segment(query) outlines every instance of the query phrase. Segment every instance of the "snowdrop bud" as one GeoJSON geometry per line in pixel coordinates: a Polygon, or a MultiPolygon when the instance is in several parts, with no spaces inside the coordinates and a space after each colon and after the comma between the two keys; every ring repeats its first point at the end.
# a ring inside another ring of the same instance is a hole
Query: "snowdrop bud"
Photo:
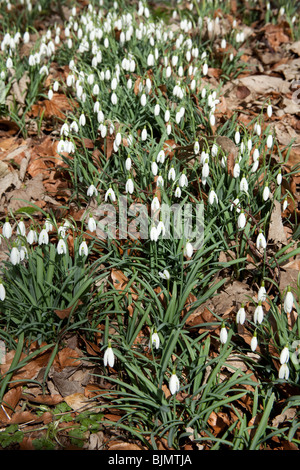
{"type": "Polygon", "coordinates": [[[251,343],[250,344],[252,352],[254,352],[257,348],[258,343],[257,338],[256,331],[255,331],[251,340],[251,343]]]}
{"type": "Polygon", "coordinates": [[[267,114],[270,119],[272,115],[272,106],[269,104],[267,108],[267,114]]]}
{"type": "Polygon", "coordinates": [[[118,100],[117,96],[115,92],[113,92],[111,96],[111,103],[114,105],[116,105],[118,101],[118,100]]]}
{"type": "Polygon", "coordinates": [[[179,380],[175,372],[175,370],[173,370],[172,374],[169,381],[169,389],[172,395],[174,395],[179,391],[180,385],[179,380]]]}
{"type": "Polygon", "coordinates": [[[283,211],[285,211],[287,209],[288,205],[287,197],[285,197],[283,204],[283,211]]]}
{"type": "Polygon", "coordinates": [[[127,171],[130,171],[132,163],[131,159],[132,158],[128,157],[125,162],[125,167],[127,171]]]}
{"type": "Polygon", "coordinates": [[[80,245],[79,248],[79,255],[82,256],[88,256],[88,248],[87,244],[85,240],[83,240],[80,245]]]}
{"type": "Polygon", "coordinates": [[[147,129],[144,127],[141,134],[141,140],[144,141],[147,139],[147,129]]]}
{"type": "Polygon", "coordinates": [[[193,247],[191,243],[189,242],[187,242],[184,249],[184,255],[188,257],[189,258],[191,258],[193,255],[193,247]]]}
{"type": "Polygon", "coordinates": [[[4,286],[1,280],[0,281],[0,300],[3,301],[5,300],[6,295],[6,291],[4,286]]]}
{"type": "Polygon", "coordinates": [[[92,232],[96,231],[96,222],[92,215],[90,213],[88,220],[88,229],[91,233],[92,232]]]}
{"type": "Polygon", "coordinates": [[[283,363],[280,367],[278,375],[279,379],[281,379],[288,380],[289,376],[289,369],[287,363],[283,363]]]}
{"type": "Polygon", "coordinates": [[[227,330],[224,324],[223,324],[220,331],[220,341],[223,345],[224,344],[227,342],[228,336],[227,330]]]}
{"type": "Polygon", "coordinates": [[[2,230],[2,234],[5,238],[10,239],[12,235],[12,229],[11,225],[8,220],[8,218],[6,218],[6,220],[3,226],[2,230]]]}
{"type": "Polygon", "coordinates": [[[246,218],[243,210],[242,210],[239,215],[238,220],[238,227],[239,229],[243,229],[245,227],[246,223],[246,218]]]}
{"type": "Polygon", "coordinates": [[[112,347],[111,348],[111,344],[109,341],[108,346],[104,354],[104,365],[105,367],[108,365],[112,368],[113,368],[115,360],[115,358],[112,347]]]}
{"type": "Polygon", "coordinates": [[[206,76],[208,72],[208,67],[207,63],[204,63],[203,66],[203,75],[206,76]]]}
{"type": "Polygon", "coordinates": [[[279,170],[279,173],[277,175],[277,183],[279,186],[282,182],[282,177],[281,170],[279,170]]]}
{"type": "Polygon", "coordinates": [[[237,130],[235,134],[235,142],[237,146],[240,142],[240,132],[237,130]]]}
{"type": "Polygon", "coordinates": [[[273,143],[273,137],[270,133],[267,138],[267,147],[270,148],[272,147],[273,143]]]}
{"type": "Polygon", "coordinates": [[[240,185],[240,191],[248,193],[248,185],[247,181],[245,177],[244,176],[241,180],[240,185]]]}
{"type": "Polygon", "coordinates": [[[28,233],[27,236],[27,241],[29,245],[31,245],[35,243],[37,243],[38,239],[37,234],[35,230],[31,228],[28,233]]]}
{"type": "Polygon", "coordinates": [[[147,101],[146,95],[144,92],[141,96],[140,102],[143,107],[145,106],[147,101]]]}
{"type": "Polygon", "coordinates": [[[255,160],[257,161],[254,161],[253,166],[252,164],[251,172],[254,173],[256,172],[259,166],[259,160],[255,160]]]}
{"type": "Polygon", "coordinates": [[[261,301],[259,301],[258,305],[255,310],[254,315],[254,322],[255,324],[259,323],[258,324],[262,323],[264,316],[263,307],[262,309],[261,301]]]}
{"type": "Polygon", "coordinates": [[[287,346],[285,346],[282,350],[280,356],[280,363],[283,364],[288,362],[289,360],[289,350],[287,346]]]}
{"type": "Polygon", "coordinates": [[[160,111],[160,105],[157,103],[155,106],[154,111],[154,115],[157,116],[159,115],[160,111]]]}
{"type": "Polygon", "coordinates": [[[199,141],[197,139],[194,144],[194,153],[197,154],[199,153],[200,149],[199,141]]]}
{"type": "Polygon", "coordinates": [[[240,167],[239,163],[235,163],[233,170],[233,176],[234,178],[238,178],[240,175],[240,167]]]}
{"type": "Polygon", "coordinates": [[[15,246],[12,247],[10,255],[10,260],[13,265],[16,265],[20,263],[20,253],[17,247],[15,246]]]}
{"type": "Polygon", "coordinates": [[[292,309],[293,309],[293,305],[294,301],[293,294],[292,294],[290,286],[289,285],[285,296],[284,303],[284,309],[285,313],[291,313],[292,309]]]}
{"type": "Polygon", "coordinates": [[[154,161],[152,161],[151,168],[152,173],[155,177],[157,175],[158,171],[158,166],[156,162],[154,161]]]}
{"type": "Polygon", "coordinates": [[[266,296],[266,291],[264,282],[263,280],[260,289],[259,287],[258,296],[258,301],[264,302],[266,300],[267,294],[266,296]]]}
{"type": "Polygon", "coordinates": [[[236,320],[237,323],[243,325],[246,319],[246,314],[244,306],[244,304],[243,303],[237,313],[236,320]]]}
{"type": "Polygon", "coordinates": [[[21,236],[25,236],[26,229],[25,226],[23,219],[22,219],[18,222],[17,227],[17,234],[21,236]]]}
{"type": "Polygon", "coordinates": [[[208,160],[206,160],[202,168],[202,179],[207,179],[207,178],[209,175],[209,167],[208,160]]]}
{"type": "Polygon", "coordinates": [[[266,184],[263,191],[263,200],[266,201],[269,199],[270,194],[270,190],[267,182],[266,184]]]}

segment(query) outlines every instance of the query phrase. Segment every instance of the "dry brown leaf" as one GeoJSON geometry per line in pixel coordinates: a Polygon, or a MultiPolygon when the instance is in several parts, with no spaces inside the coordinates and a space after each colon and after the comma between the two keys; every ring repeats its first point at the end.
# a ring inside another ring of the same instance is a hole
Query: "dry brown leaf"
{"type": "Polygon", "coordinates": [[[126,451],[131,450],[142,450],[146,448],[141,447],[136,444],[128,443],[121,441],[111,441],[108,446],[108,448],[111,452],[111,450],[117,451],[116,450],[126,451]]]}
{"type": "Polygon", "coordinates": [[[93,406],[85,395],[81,393],[75,393],[64,397],[64,400],[75,412],[84,408],[93,406]]]}

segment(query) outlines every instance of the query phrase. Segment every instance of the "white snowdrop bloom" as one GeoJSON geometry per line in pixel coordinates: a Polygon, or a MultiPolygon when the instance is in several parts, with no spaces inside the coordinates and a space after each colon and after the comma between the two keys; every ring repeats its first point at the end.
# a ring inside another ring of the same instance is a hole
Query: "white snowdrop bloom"
{"type": "Polygon", "coordinates": [[[224,324],[223,324],[220,331],[220,341],[223,345],[224,344],[227,342],[228,336],[227,330],[224,324]]]}
{"type": "Polygon", "coordinates": [[[270,119],[272,115],[272,106],[269,104],[267,107],[267,115],[270,119]]]}
{"type": "Polygon", "coordinates": [[[157,196],[155,196],[152,201],[151,205],[151,209],[154,213],[155,212],[160,209],[160,204],[159,200],[157,196]]]}
{"type": "Polygon", "coordinates": [[[53,97],[53,90],[50,88],[48,91],[48,99],[51,101],[53,97]]]}
{"type": "Polygon", "coordinates": [[[273,143],[273,137],[270,133],[267,138],[267,142],[266,143],[268,148],[270,149],[272,147],[273,143]]]}
{"type": "Polygon", "coordinates": [[[255,353],[256,348],[257,350],[258,343],[257,339],[256,332],[255,332],[251,340],[250,346],[253,353],[254,351],[255,353]]]}
{"type": "Polygon", "coordinates": [[[21,219],[17,224],[17,234],[24,237],[26,234],[26,229],[23,219],[21,219]]]}
{"type": "Polygon", "coordinates": [[[132,163],[132,161],[130,157],[127,157],[126,161],[125,162],[125,167],[127,171],[130,171],[132,163]]]}
{"type": "Polygon", "coordinates": [[[288,201],[286,196],[283,203],[283,211],[285,211],[286,210],[288,206],[288,201]]]}
{"type": "Polygon", "coordinates": [[[194,153],[197,154],[199,153],[200,149],[199,141],[197,139],[194,143],[194,153]]]}
{"type": "Polygon", "coordinates": [[[190,258],[193,256],[193,245],[189,242],[187,242],[184,249],[184,255],[190,258]]]}
{"type": "Polygon", "coordinates": [[[56,80],[53,84],[53,91],[56,92],[58,91],[59,87],[59,82],[56,80]]]}
{"type": "Polygon", "coordinates": [[[90,213],[88,220],[88,230],[93,233],[94,232],[96,231],[96,222],[93,216],[90,213]]]}
{"type": "Polygon", "coordinates": [[[114,353],[112,347],[111,348],[111,344],[109,341],[107,349],[105,350],[104,357],[104,366],[106,367],[107,365],[112,368],[114,367],[115,359],[114,353]]]}
{"type": "Polygon", "coordinates": [[[254,173],[256,172],[259,166],[259,160],[258,160],[254,161],[254,162],[251,168],[251,172],[254,173]]]}
{"type": "Polygon", "coordinates": [[[180,176],[179,181],[179,185],[181,188],[189,186],[188,185],[188,181],[187,177],[185,173],[182,173],[180,176]]]}
{"type": "Polygon", "coordinates": [[[261,304],[261,302],[260,300],[255,310],[253,319],[255,324],[261,324],[263,320],[264,316],[264,313],[263,308],[261,304]]]}
{"type": "Polygon", "coordinates": [[[158,163],[162,163],[163,164],[165,160],[165,153],[163,149],[161,149],[158,153],[157,157],[156,159],[158,163]]]}
{"type": "Polygon", "coordinates": [[[169,171],[168,174],[168,180],[170,180],[175,181],[176,175],[174,167],[172,166],[169,171]]]}
{"type": "Polygon", "coordinates": [[[289,285],[284,299],[284,312],[288,314],[289,312],[290,314],[293,308],[293,305],[294,301],[293,294],[292,294],[290,286],[289,285]]]}
{"type": "Polygon", "coordinates": [[[33,229],[31,228],[28,233],[26,239],[27,239],[27,243],[30,245],[31,245],[38,242],[37,232],[33,229]]]}
{"type": "Polygon", "coordinates": [[[130,77],[127,81],[127,89],[130,90],[132,88],[133,84],[132,80],[130,77]]]}
{"type": "Polygon", "coordinates": [[[159,349],[160,343],[160,339],[156,330],[155,330],[153,334],[151,334],[151,345],[156,348],[154,349],[159,349]]]}
{"type": "Polygon", "coordinates": [[[160,111],[160,105],[157,103],[154,108],[154,115],[157,116],[159,115],[160,111]]]}
{"type": "Polygon", "coordinates": [[[190,85],[191,92],[192,91],[194,91],[196,87],[196,80],[194,79],[192,79],[190,85]]]}
{"type": "Polygon", "coordinates": [[[178,57],[177,55],[173,55],[171,59],[171,63],[173,67],[177,67],[176,66],[178,62],[178,57]]]}
{"type": "Polygon", "coordinates": [[[208,197],[208,201],[210,205],[213,205],[215,201],[218,205],[218,199],[217,195],[214,190],[211,190],[208,197]]]}
{"type": "Polygon", "coordinates": [[[156,162],[154,161],[152,161],[151,166],[151,170],[153,175],[156,176],[158,172],[158,166],[156,162]]]}
{"type": "Polygon", "coordinates": [[[285,346],[282,350],[280,356],[280,363],[283,364],[287,363],[289,360],[290,355],[289,354],[289,350],[287,346],[285,346]]]}
{"type": "Polygon", "coordinates": [[[277,181],[277,184],[280,185],[281,185],[282,181],[282,176],[281,171],[280,169],[278,174],[277,175],[277,179],[276,177],[277,181]]]}
{"type": "Polygon", "coordinates": [[[166,232],[165,226],[162,220],[160,220],[157,226],[157,228],[158,236],[162,234],[164,236],[166,232]]]}
{"type": "Polygon", "coordinates": [[[87,196],[92,197],[95,195],[96,196],[98,195],[98,191],[96,187],[92,184],[88,187],[87,192],[87,196]]]}
{"type": "Polygon", "coordinates": [[[243,229],[245,227],[246,223],[246,218],[243,210],[242,210],[239,215],[237,223],[238,223],[238,227],[239,229],[243,229]]]}
{"type": "Polygon", "coordinates": [[[6,61],[6,68],[8,69],[13,68],[13,62],[11,58],[12,57],[8,57],[6,61]]]}
{"type": "Polygon", "coordinates": [[[231,212],[233,209],[234,207],[239,214],[240,211],[240,202],[238,198],[236,198],[232,203],[230,208],[231,212]]]}
{"type": "Polygon", "coordinates": [[[214,126],[216,121],[215,118],[214,114],[211,114],[209,119],[211,127],[212,126],[214,126]]]}
{"type": "Polygon", "coordinates": [[[206,161],[207,161],[207,164],[209,164],[209,154],[204,151],[202,151],[200,157],[200,162],[203,166],[206,161]]]}
{"type": "Polygon", "coordinates": [[[79,118],[79,125],[83,127],[84,125],[85,127],[86,122],[86,118],[84,114],[82,113],[79,118]]]}
{"type": "Polygon", "coordinates": [[[30,40],[30,35],[28,31],[25,31],[24,35],[23,36],[23,40],[24,44],[27,44],[30,40]]]}
{"type": "Polygon", "coordinates": [[[20,253],[17,247],[15,246],[13,246],[10,253],[10,260],[13,265],[16,265],[20,263],[20,253]]]}
{"type": "Polygon", "coordinates": [[[240,175],[240,167],[239,163],[236,162],[233,169],[233,174],[234,178],[238,178],[240,175]]]}
{"type": "Polygon", "coordinates": [[[75,81],[75,76],[73,74],[69,74],[71,75],[68,75],[66,82],[68,87],[70,87],[74,85],[75,81]]]}
{"type": "Polygon", "coordinates": [[[208,161],[206,158],[204,165],[203,163],[202,172],[202,179],[207,179],[207,178],[209,175],[209,166],[208,161]]]}
{"type": "Polygon", "coordinates": [[[181,187],[180,189],[179,184],[176,188],[175,192],[174,194],[176,198],[180,198],[181,196],[181,187]]]}
{"type": "Polygon", "coordinates": [[[116,90],[118,85],[118,81],[117,81],[116,77],[113,77],[112,81],[111,82],[111,88],[112,90],[116,90]]]}
{"type": "Polygon", "coordinates": [[[141,95],[140,102],[143,107],[145,106],[147,102],[147,98],[145,93],[144,93],[141,95]]]}
{"type": "Polygon", "coordinates": [[[114,91],[111,95],[111,103],[114,105],[116,105],[118,101],[118,100],[117,96],[115,92],[114,91]]]}
{"type": "Polygon", "coordinates": [[[1,280],[0,283],[0,300],[3,301],[5,300],[6,295],[6,291],[4,286],[1,280]]]}
{"type": "Polygon", "coordinates": [[[174,395],[179,391],[180,387],[180,383],[178,378],[175,372],[176,371],[173,371],[169,381],[169,389],[172,395],[174,395]]]}
{"type": "Polygon", "coordinates": [[[130,178],[129,177],[126,183],[125,188],[126,193],[132,194],[134,190],[134,184],[132,179],[130,178]]]}
{"type": "Polygon", "coordinates": [[[100,93],[100,89],[98,84],[97,83],[93,86],[92,93],[92,94],[96,96],[100,93]]]}
{"type": "Polygon", "coordinates": [[[115,137],[115,142],[118,148],[120,146],[122,139],[121,133],[119,132],[118,131],[115,137]]]}
{"type": "Polygon", "coordinates": [[[253,160],[254,162],[259,160],[259,155],[260,157],[259,151],[256,147],[253,152],[253,160]]]}
{"type": "Polygon", "coordinates": [[[240,142],[240,132],[237,130],[235,133],[235,142],[237,146],[240,142]]]}
{"type": "Polygon", "coordinates": [[[165,280],[169,280],[170,278],[170,274],[168,270],[166,269],[164,269],[163,272],[159,272],[159,276],[163,279],[165,280]]]}
{"type": "Polygon", "coordinates": [[[261,285],[258,291],[258,301],[264,302],[265,301],[267,297],[267,293],[265,288],[264,281],[261,284],[261,285]]]}
{"type": "Polygon", "coordinates": [[[289,376],[289,368],[287,364],[288,363],[285,363],[281,364],[278,374],[278,377],[279,379],[288,380],[289,376]]]}
{"type": "Polygon", "coordinates": [[[114,202],[116,201],[116,198],[114,190],[111,188],[110,188],[106,191],[105,196],[105,201],[106,203],[109,197],[111,201],[114,202]]]}
{"type": "Polygon", "coordinates": [[[248,193],[248,183],[245,177],[244,176],[241,180],[240,185],[240,191],[248,193]]]}
{"type": "Polygon", "coordinates": [[[79,129],[77,122],[74,119],[70,125],[70,130],[76,133],[78,133],[79,129]]]}
{"type": "Polygon", "coordinates": [[[155,56],[151,53],[150,52],[147,58],[147,66],[150,67],[154,66],[155,61],[154,57],[155,56]]]}
{"type": "Polygon", "coordinates": [[[157,229],[153,224],[150,231],[150,239],[151,241],[155,241],[155,243],[158,239],[159,233],[157,229]]]}
{"type": "Polygon", "coordinates": [[[264,234],[260,231],[257,237],[256,242],[256,246],[258,250],[262,249],[264,250],[266,248],[267,244],[264,234]]]}
{"type": "Polygon", "coordinates": [[[204,76],[206,76],[208,72],[208,67],[207,63],[205,63],[203,64],[203,68],[202,72],[204,76]]]}
{"type": "Polygon", "coordinates": [[[163,175],[159,175],[156,182],[157,187],[163,187],[164,185],[164,180],[162,176],[163,175]]]}
{"type": "Polygon", "coordinates": [[[65,242],[63,238],[60,238],[57,245],[57,253],[60,254],[66,254],[67,252],[67,247],[65,242]]]}
{"type": "Polygon", "coordinates": [[[103,111],[100,108],[99,111],[97,113],[97,120],[99,124],[103,123],[105,119],[103,111]]]}
{"type": "Polygon", "coordinates": [[[165,72],[166,78],[170,78],[172,73],[172,70],[170,65],[168,65],[165,70],[165,72]]]}
{"type": "Polygon", "coordinates": [[[48,245],[49,241],[49,236],[47,231],[45,227],[41,230],[41,231],[38,238],[38,244],[40,245],[44,245],[42,244],[48,245]]]}
{"type": "Polygon", "coordinates": [[[144,141],[146,140],[148,135],[147,131],[148,130],[144,127],[141,133],[141,140],[144,141]]]}
{"type": "Polygon", "coordinates": [[[266,184],[263,191],[263,200],[266,201],[269,199],[270,195],[270,190],[268,185],[266,182],[266,184]]]}
{"type": "Polygon", "coordinates": [[[85,240],[83,240],[80,245],[79,248],[79,255],[82,256],[88,256],[88,248],[87,244],[85,240]]]}
{"type": "Polygon", "coordinates": [[[4,238],[10,239],[12,235],[12,227],[9,221],[8,222],[8,218],[6,218],[6,220],[3,226],[2,230],[2,234],[4,238]]]}
{"type": "Polygon", "coordinates": [[[237,313],[236,317],[236,321],[237,323],[243,325],[246,319],[246,313],[245,309],[244,304],[242,304],[237,313]]]}
{"type": "Polygon", "coordinates": [[[255,123],[254,129],[257,135],[260,136],[261,134],[261,125],[259,123],[255,123]]]}
{"type": "Polygon", "coordinates": [[[170,120],[170,112],[168,108],[165,112],[164,119],[166,123],[170,120]]]}
{"type": "Polygon", "coordinates": [[[221,42],[221,49],[226,49],[226,45],[227,45],[226,39],[223,38],[221,42]]]}
{"type": "Polygon", "coordinates": [[[211,149],[211,154],[214,158],[215,157],[218,155],[219,148],[217,144],[213,144],[212,148],[211,149]]]}

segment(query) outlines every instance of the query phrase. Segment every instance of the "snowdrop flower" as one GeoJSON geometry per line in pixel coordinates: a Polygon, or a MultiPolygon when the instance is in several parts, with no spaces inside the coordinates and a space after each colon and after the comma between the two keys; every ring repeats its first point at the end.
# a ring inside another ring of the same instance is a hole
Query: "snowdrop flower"
{"type": "Polygon", "coordinates": [[[202,179],[205,179],[206,180],[209,175],[209,167],[208,160],[207,158],[204,164],[203,163],[202,172],[202,179]]]}
{"type": "Polygon", "coordinates": [[[98,191],[96,187],[92,184],[91,184],[88,189],[87,192],[87,196],[92,197],[95,195],[96,196],[98,195],[98,191]]]}
{"type": "Polygon", "coordinates": [[[158,172],[158,166],[156,162],[154,161],[152,161],[151,166],[151,170],[153,175],[156,176],[158,172]]]}
{"type": "Polygon", "coordinates": [[[0,300],[3,301],[5,300],[6,295],[6,291],[4,286],[1,280],[0,283],[0,300]]]}
{"type": "Polygon", "coordinates": [[[157,161],[158,162],[163,164],[165,160],[165,153],[163,149],[161,149],[158,154],[156,159],[157,161]]]}
{"type": "Polygon", "coordinates": [[[237,223],[238,223],[238,227],[239,229],[243,229],[245,227],[246,223],[246,219],[243,209],[239,215],[237,223]]]}
{"type": "Polygon", "coordinates": [[[260,231],[257,237],[256,242],[256,246],[259,251],[261,248],[264,249],[266,248],[267,244],[265,237],[261,230],[260,231]]]}
{"type": "Polygon", "coordinates": [[[175,191],[175,196],[176,198],[180,198],[181,196],[181,190],[178,184],[175,191]]]}
{"type": "Polygon", "coordinates": [[[159,115],[160,111],[160,105],[157,103],[154,108],[154,115],[157,116],[159,115]]]}
{"type": "Polygon", "coordinates": [[[236,317],[236,321],[237,323],[243,325],[246,319],[246,314],[244,306],[244,304],[243,303],[237,313],[236,317]]]}
{"type": "Polygon", "coordinates": [[[293,305],[294,301],[293,294],[292,294],[290,286],[289,285],[285,296],[284,303],[284,312],[287,313],[291,313],[292,309],[293,309],[293,305]]]}
{"type": "Polygon", "coordinates": [[[134,190],[134,185],[133,180],[129,177],[126,183],[125,188],[126,193],[132,194],[134,190]]]}
{"type": "Polygon", "coordinates": [[[47,217],[45,221],[45,228],[47,232],[52,231],[53,229],[53,225],[49,217],[47,217]]]}
{"type": "Polygon", "coordinates": [[[220,331],[220,341],[223,345],[224,344],[227,342],[228,336],[227,330],[224,324],[223,323],[220,331]]]}
{"type": "Polygon", "coordinates": [[[179,186],[183,188],[184,187],[188,186],[188,180],[186,175],[184,172],[180,175],[179,182],[179,186]]]}
{"type": "Polygon", "coordinates": [[[157,226],[158,237],[161,233],[164,236],[166,232],[165,226],[162,220],[160,220],[157,226]]]}
{"type": "Polygon", "coordinates": [[[66,254],[67,250],[67,247],[65,242],[63,238],[60,238],[57,245],[57,253],[60,254],[66,254]]]}
{"type": "Polygon", "coordinates": [[[144,127],[142,131],[141,136],[142,141],[145,141],[147,138],[147,129],[144,127]]]}
{"type": "Polygon", "coordinates": [[[287,346],[285,346],[282,350],[280,356],[280,363],[283,364],[287,363],[289,360],[289,350],[287,346]]]}
{"type": "Polygon", "coordinates": [[[285,197],[283,204],[283,210],[284,212],[287,208],[288,204],[287,197],[285,197]]]}
{"type": "Polygon", "coordinates": [[[194,153],[197,154],[199,153],[200,149],[199,141],[197,139],[194,144],[194,153]]]}
{"type": "Polygon", "coordinates": [[[240,191],[248,193],[248,184],[246,179],[245,176],[241,179],[240,186],[240,191]]]}
{"type": "Polygon", "coordinates": [[[260,157],[259,151],[256,147],[253,152],[253,160],[254,162],[258,160],[259,160],[259,155],[260,157]]]}
{"type": "Polygon", "coordinates": [[[53,97],[53,91],[51,87],[48,91],[48,99],[51,101],[53,97]]]}
{"type": "Polygon", "coordinates": [[[270,133],[267,138],[267,143],[266,143],[268,148],[271,148],[273,144],[273,137],[270,133]]]}
{"type": "Polygon", "coordinates": [[[175,181],[176,175],[174,167],[172,166],[169,171],[168,174],[168,180],[172,180],[175,181]]]}
{"type": "Polygon", "coordinates": [[[277,183],[279,186],[282,182],[282,177],[281,170],[279,170],[279,173],[277,175],[277,183]]]}
{"type": "Polygon", "coordinates": [[[28,252],[26,246],[23,244],[22,244],[19,251],[20,255],[20,261],[22,261],[26,258],[28,258],[28,252]]]}
{"type": "Polygon", "coordinates": [[[156,348],[154,349],[159,349],[160,344],[160,340],[158,334],[156,330],[155,329],[153,334],[151,334],[151,345],[156,348]]]}
{"type": "Polygon", "coordinates": [[[159,175],[156,182],[158,188],[159,187],[163,187],[164,185],[164,180],[162,176],[163,175],[159,175]]]}
{"type": "Polygon", "coordinates": [[[41,230],[41,231],[39,235],[38,241],[39,245],[45,244],[46,246],[49,242],[49,236],[47,231],[45,227],[41,230]]]}
{"type": "Polygon", "coordinates": [[[130,171],[132,163],[131,159],[132,158],[128,157],[125,162],[125,167],[127,171],[130,171]]]}
{"type": "Polygon", "coordinates": [[[236,162],[233,169],[233,176],[234,178],[238,178],[240,175],[240,167],[239,163],[236,162]]]}
{"type": "Polygon", "coordinates": [[[96,231],[96,222],[92,215],[93,214],[90,214],[88,220],[88,230],[93,233],[94,232],[96,231]]]}
{"type": "Polygon", "coordinates": [[[20,253],[17,247],[15,246],[12,247],[10,254],[10,260],[13,265],[15,265],[19,264],[20,260],[20,253]]]}
{"type": "Polygon", "coordinates": [[[266,296],[266,291],[264,281],[262,281],[261,285],[258,292],[258,301],[264,302],[266,300],[267,294],[266,296]]]}
{"type": "Polygon", "coordinates": [[[257,161],[254,161],[253,166],[252,164],[251,172],[254,173],[256,172],[259,166],[259,160],[255,160],[257,161]]]}
{"type": "Polygon", "coordinates": [[[218,205],[218,199],[217,195],[214,190],[211,190],[208,197],[208,201],[210,205],[214,205],[213,204],[215,201],[218,205]]]}
{"type": "Polygon", "coordinates": [[[165,112],[164,119],[166,123],[170,120],[170,112],[168,108],[165,112]]]}
{"type": "Polygon", "coordinates": [[[280,367],[278,374],[279,379],[281,379],[288,380],[289,376],[289,369],[287,363],[283,363],[280,367]]]}
{"type": "Polygon", "coordinates": [[[239,214],[240,211],[240,202],[238,198],[236,198],[232,203],[230,208],[231,212],[233,209],[234,207],[239,214]]]}
{"type": "Polygon", "coordinates": [[[269,104],[267,107],[267,114],[270,119],[272,115],[272,106],[269,104]]]}
{"type": "Polygon", "coordinates": [[[112,347],[111,348],[111,344],[109,341],[108,346],[104,354],[104,365],[105,367],[108,365],[112,368],[113,368],[115,360],[115,358],[112,347]]]}
{"type": "Polygon", "coordinates": [[[85,240],[83,240],[80,245],[79,248],[79,255],[82,256],[88,256],[88,248],[87,244],[85,240]]]}
{"type": "Polygon", "coordinates": [[[188,257],[189,258],[191,258],[193,255],[193,247],[191,243],[189,242],[187,242],[184,249],[184,255],[188,257]]]}
{"type": "Polygon", "coordinates": [[[157,196],[155,196],[152,201],[151,205],[151,209],[154,213],[155,212],[160,209],[160,204],[159,200],[157,196]]]}
{"type": "Polygon", "coordinates": [[[6,220],[3,226],[2,230],[2,234],[5,238],[10,239],[12,235],[12,228],[10,223],[7,217],[6,220]]]}
{"type": "Polygon", "coordinates": [[[155,241],[156,242],[158,240],[159,232],[158,232],[156,227],[153,224],[150,231],[150,239],[151,241],[155,241]]]}
{"type": "Polygon", "coordinates": [[[208,67],[207,63],[204,63],[203,66],[203,70],[202,71],[204,76],[206,76],[208,72],[208,67]]]}
{"type": "Polygon", "coordinates": [[[263,200],[266,201],[269,199],[270,194],[270,190],[267,182],[266,184],[263,191],[263,200]]]}
{"type": "Polygon", "coordinates": [[[169,381],[169,389],[172,395],[174,395],[179,391],[180,385],[179,380],[175,372],[175,369],[173,369],[173,371],[169,381]]]}
{"type": "Polygon", "coordinates": [[[23,219],[22,219],[18,222],[17,227],[17,234],[21,236],[25,236],[25,234],[26,230],[25,225],[23,221],[23,219]]]}
{"type": "Polygon", "coordinates": [[[261,125],[259,123],[255,123],[254,130],[259,137],[261,134],[261,125]]]}
{"type": "Polygon", "coordinates": [[[109,197],[111,201],[114,202],[116,201],[116,198],[114,190],[110,187],[106,192],[105,197],[105,203],[109,197]]]}
{"type": "Polygon", "coordinates": [[[147,101],[146,95],[144,92],[141,96],[140,102],[143,107],[146,105],[147,101]]]}
{"type": "Polygon", "coordinates": [[[31,244],[37,243],[38,239],[37,234],[35,230],[31,228],[28,233],[27,236],[27,240],[28,244],[33,245],[31,244]]]}
{"type": "Polygon", "coordinates": [[[258,324],[262,323],[264,316],[263,307],[262,309],[261,301],[259,301],[258,305],[255,310],[254,315],[254,322],[255,324],[259,323],[258,324]]]}
{"type": "Polygon", "coordinates": [[[237,130],[235,133],[235,142],[237,146],[240,142],[240,132],[237,130]]]}
{"type": "Polygon", "coordinates": [[[169,280],[170,279],[170,275],[169,271],[165,269],[163,272],[159,272],[160,277],[165,280],[169,280]]]}
{"type": "Polygon", "coordinates": [[[257,338],[256,331],[255,331],[251,340],[250,346],[253,353],[257,348],[258,343],[257,338]]]}

